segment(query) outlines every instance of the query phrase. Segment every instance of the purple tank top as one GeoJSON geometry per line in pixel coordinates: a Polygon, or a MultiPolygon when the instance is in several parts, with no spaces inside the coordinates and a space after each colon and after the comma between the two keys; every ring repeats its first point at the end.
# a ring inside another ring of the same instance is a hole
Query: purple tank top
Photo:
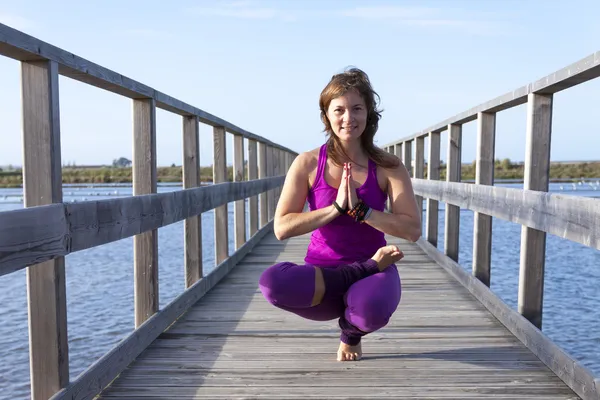
{"type": "MultiPolygon", "coordinates": [[[[366,223],[357,223],[349,215],[340,215],[328,224],[319,228],[312,233],[305,260],[309,264],[323,266],[329,266],[345,264],[368,259],[381,247],[386,245],[384,233],[370,226],[366,223]]],[[[320,149],[316,177],[307,197],[310,211],[330,206],[336,198],[337,190],[328,184],[325,179],[324,174],[327,157],[327,146],[325,143],[320,149]]],[[[369,158],[366,182],[356,190],[358,198],[375,210],[384,211],[387,194],[381,190],[377,181],[376,164],[369,158]]]]}

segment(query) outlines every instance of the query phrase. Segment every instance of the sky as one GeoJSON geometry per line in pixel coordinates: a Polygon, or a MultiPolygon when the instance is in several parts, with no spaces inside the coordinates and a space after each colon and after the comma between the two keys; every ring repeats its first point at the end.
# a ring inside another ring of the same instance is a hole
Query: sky
{"type": "MultiPolygon", "coordinates": [[[[353,65],[367,72],[384,108],[375,142],[380,146],[413,134],[464,111],[541,78],[600,50],[600,1],[519,0],[361,1],[324,0],[236,1],[78,1],[0,0],[0,22],[142,83],[300,153],[320,146],[325,140],[318,105],[319,94],[333,74],[353,65]]],[[[61,76],[59,83],[62,163],[84,165],[110,164],[114,158],[132,158],[132,100],[61,76]]],[[[596,79],[554,95],[551,160],[600,160],[599,125],[600,81],[596,79]]],[[[0,56],[0,165],[22,165],[20,67],[17,61],[0,56]]],[[[526,105],[497,114],[496,158],[521,161],[525,158],[526,105]]],[[[157,110],[157,154],[159,166],[182,163],[182,118],[163,110],[157,110]]],[[[464,125],[462,161],[468,163],[476,157],[476,122],[464,125]]],[[[201,165],[212,165],[212,127],[200,124],[201,165]]],[[[442,133],[442,159],[446,159],[446,134],[442,133]]]]}

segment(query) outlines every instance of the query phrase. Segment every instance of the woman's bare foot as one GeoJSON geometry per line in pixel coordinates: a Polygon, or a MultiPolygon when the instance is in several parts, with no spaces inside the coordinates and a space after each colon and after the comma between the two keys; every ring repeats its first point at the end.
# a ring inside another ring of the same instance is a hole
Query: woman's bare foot
{"type": "Polygon", "coordinates": [[[337,361],[357,361],[361,359],[362,355],[361,343],[355,346],[351,346],[345,343],[341,342],[337,354],[337,361]]]}
{"type": "Polygon", "coordinates": [[[389,266],[394,263],[402,259],[404,256],[403,252],[395,245],[390,245],[379,248],[375,254],[371,259],[375,260],[377,263],[380,271],[382,271],[389,266]]]}

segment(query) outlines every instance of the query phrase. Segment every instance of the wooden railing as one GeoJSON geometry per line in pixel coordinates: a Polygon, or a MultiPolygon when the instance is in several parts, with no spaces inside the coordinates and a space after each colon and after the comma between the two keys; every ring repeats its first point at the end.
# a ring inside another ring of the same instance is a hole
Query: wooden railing
{"type": "Polygon", "coordinates": [[[24,209],[0,213],[0,276],[27,268],[31,386],[32,399],[75,399],[92,398],[106,386],[182,313],[212,287],[271,229],[276,202],[287,170],[297,153],[135,81],[4,25],[0,24],[0,54],[20,61],[22,72],[24,209]],[[133,105],[133,196],[119,199],[66,204],[62,202],[62,190],[58,84],[59,74],[131,98],[133,105]],[[134,236],[135,331],[73,381],[69,383],[69,367],[64,255],[134,236]],[[183,138],[183,190],[157,195],[156,112],[157,107],[182,116],[183,138]],[[157,229],[184,220],[186,290],[159,312],[158,285],[158,242],[157,229]],[[199,162],[199,123],[213,126],[213,185],[200,187],[199,162]],[[215,209],[215,256],[217,267],[207,276],[203,275],[201,213],[215,209]],[[226,132],[233,134],[233,182],[226,182],[226,132]],[[227,205],[234,201],[234,226],[235,252],[230,255],[228,249],[228,224],[227,205]],[[246,237],[245,214],[245,199],[249,199],[249,237],[246,237]],[[244,138],[248,149],[247,177],[245,170],[244,138]]]}
{"type": "Polygon", "coordinates": [[[552,123],[553,94],[600,76],[600,51],[548,76],[471,109],[415,134],[385,145],[385,149],[401,158],[411,172],[415,193],[420,208],[426,198],[426,221],[422,245],[430,255],[446,265],[506,325],[579,394],[586,398],[598,398],[600,387],[598,380],[558,348],[536,329],[532,329],[517,318],[488,291],[484,291],[479,285],[490,286],[492,230],[492,217],[522,224],[518,305],[518,313],[541,331],[545,259],[546,232],[600,250],[600,202],[596,199],[546,193],[549,187],[550,149],[552,123]],[[523,190],[494,186],[496,115],[501,111],[527,103],[526,150],[523,190]],[[474,282],[456,267],[459,253],[460,207],[474,211],[472,276],[479,282],[474,282]],[[462,125],[477,120],[476,184],[461,183],[462,125]],[[444,259],[437,250],[439,201],[445,202],[445,228],[444,259]],[[443,130],[448,132],[446,182],[440,182],[440,134],[443,130]],[[427,179],[424,179],[425,163],[424,150],[428,140],[427,179]],[[415,160],[412,168],[412,143],[415,143],[415,160]]]}

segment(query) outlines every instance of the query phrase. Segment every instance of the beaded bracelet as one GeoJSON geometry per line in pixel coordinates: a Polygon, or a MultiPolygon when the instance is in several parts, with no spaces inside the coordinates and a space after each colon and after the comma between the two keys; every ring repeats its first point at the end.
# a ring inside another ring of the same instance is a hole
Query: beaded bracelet
{"type": "Polygon", "coordinates": [[[350,210],[347,213],[350,217],[354,218],[356,222],[358,222],[363,223],[365,218],[367,217],[367,213],[369,213],[370,215],[371,208],[363,202],[361,201],[357,204],[350,210]]]}

